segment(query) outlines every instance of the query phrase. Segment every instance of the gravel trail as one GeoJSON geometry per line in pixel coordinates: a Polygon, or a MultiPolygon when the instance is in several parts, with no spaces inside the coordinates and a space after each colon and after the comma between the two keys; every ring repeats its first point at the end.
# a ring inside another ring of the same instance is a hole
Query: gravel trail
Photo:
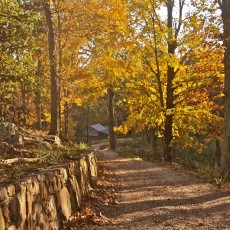
{"type": "Polygon", "coordinates": [[[108,186],[103,189],[110,189],[117,196],[118,202],[112,204],[108,203],[101,206],[101,213],[108,219],[108,223],[95,229],[141,230],[145,230],[149,229],[154,230],[162,229],[169,230],[188,230],[193,229],[221,230],[230,229],[230,193],[220,190],[212,184],[205,183],[201,180],[169,168],[160,166],[154,163],[131,159],[126,159],[119,157],[117,153],[111,151],[99,150],[97,152],[99,163],[105,170],[103,178],[108,186]]]}

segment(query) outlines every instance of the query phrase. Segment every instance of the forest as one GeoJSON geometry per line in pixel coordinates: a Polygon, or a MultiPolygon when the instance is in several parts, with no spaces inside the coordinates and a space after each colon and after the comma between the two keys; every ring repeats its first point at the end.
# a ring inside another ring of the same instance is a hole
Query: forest
{"type": "Polygon", "coordinates": [[[161,148],[160,159],[169,162],[173,161],[176,155],[191,151],[201,154],[210,144],[214,144],[215,163],[225,176],[229,171],[230,161],[230,97],[229,93],[230,65],[230,0],[194,0],[190,1],[182,0],[75,0],[1,0],[0,13],[0,120],[14,123],[19,126],[42,131],[59,136],[63,139],[76,141],[76,136],[84,135],[89,125],[96,123],[108,124],[110,149],[116,149],[116,136],[146,135],[152,143],[153,148],[161,148]]]}

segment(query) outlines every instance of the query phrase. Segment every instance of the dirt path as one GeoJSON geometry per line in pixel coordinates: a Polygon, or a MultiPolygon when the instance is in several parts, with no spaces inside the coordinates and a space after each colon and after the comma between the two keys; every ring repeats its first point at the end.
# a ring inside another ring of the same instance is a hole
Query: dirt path
{"type": "Polygon", "coordinates": [[[99,162],[104,168],[104,172],[103,179],[107,184],[104,189],[110,189],[118,198],[118,203],[106,203],[100,206],[102,215],[107,217],[109,222],[105,225],[95,229],[112,229],[127,230],[132,229],[139,230],[154,229],[152,230],[165,229],[181,230],[198,229],[216,229],[220,230],[225,229],[230,229],[230,193],[218,190],[215,186],[205,183],[200,180],[165,167],[162,167],[156,164],[140,161],[120,158],[116,153],[108,151],[98,151],[98,156],[99,162]]]}

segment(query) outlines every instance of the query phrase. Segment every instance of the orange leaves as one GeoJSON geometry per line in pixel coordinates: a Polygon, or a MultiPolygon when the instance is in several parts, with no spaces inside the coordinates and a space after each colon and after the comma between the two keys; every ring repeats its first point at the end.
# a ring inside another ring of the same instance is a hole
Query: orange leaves
{"type": "Polygon", "coordinates": [[[98,214],[89,206],[90,207],[85,206],[80,212],[76,211],[73,214],[65,224],[64,227],[64,229],[73,230],[84,229],[86,225],[87,226],[90,225],[96,225],[94,224],[101,225],[103,224],[107,221],[105,221],[105,217],[100,214],[102,213],[98,213],[98,214]]]}
{"type": "MultiPolygon", "coordinates": [[[[223,85],[223,51],[220,45],[213,40],[218,32],[218,23],[204,20],[204,12],[199,8],[194,8],[189,12],[183,12],[181,17],[176,18],[178,11],[173,12],[175,17],[175,27],[181,22],[181,29],[177,35],[173,33],[171,38],[175,43],[176,49],[175,53],[168,52],[167,44],[170,43],[168,32],[172,28],[167,28],[167,24],[164,19],[163,13],[156,10],[159,6],[160,2],[153,2],[146,0],[132,2],[129,10],[133,13],[132,22],[132,33],[134,45],[128,56],[129,68],[126,81],[126,91],[124,95],[126,102],[128,113],[128,119],[117,130],[126,133],[128,129],[144,130],[145,128],[154,127],[159,130],[158,135],[161,135],[166,114],[173,114],[174,124],[174,138],[179,139],[192,134],[204,134],[208,131],[210,136],[216,134],[211,127],[211,124],[216,127],[221,123],[217,121],[218,116],[221,112],[222,106],[219,102],[223,85]],[[176,73],[172,83],[173,95],[173,109],[165,109],[167,98],[167,72],[168,66],[172,67],[175,73],[176,73]]],[[[206,15],[210,19],[215,16],[206,15]]],[[[162,6],[162,10],[166,9],[162,6]]]]}

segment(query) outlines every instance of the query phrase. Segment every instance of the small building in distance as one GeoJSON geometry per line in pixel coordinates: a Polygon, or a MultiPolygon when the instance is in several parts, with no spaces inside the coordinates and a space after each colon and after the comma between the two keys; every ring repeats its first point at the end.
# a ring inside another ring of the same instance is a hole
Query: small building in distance
{"type": "Polygon", "coordinates": [[[104,137],[109,135],[109,130],[108,126],[104,126],[99,123],[92,125],[88,128],[88,135],[91,137],[97,137],[104,136],[104,137]]]}

